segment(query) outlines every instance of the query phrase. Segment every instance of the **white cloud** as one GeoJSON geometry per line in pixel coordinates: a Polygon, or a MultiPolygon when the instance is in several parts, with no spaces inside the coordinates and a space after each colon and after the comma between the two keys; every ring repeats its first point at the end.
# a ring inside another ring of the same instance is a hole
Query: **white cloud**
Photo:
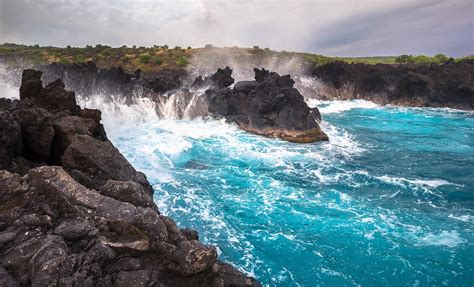
{"type": "Polygon", "coordinates": [[[250,46],[257,45],[279,50],[295,50],[342,56],[433,53],[442,52],[450,55],[459,56],[473,53],[474,5],[471,0],[424,0],[420,1],[372,0],[333,1],[325,0],[303,1],[279,0],[239,1],[91,1],[34,1],[0,0],[0,42],[37,43],[41,45],[83,45],[100,43],[112,45],[145,45],[162,44],[186,46],[202,46],[207,43],[223,46],[250,46]]]}

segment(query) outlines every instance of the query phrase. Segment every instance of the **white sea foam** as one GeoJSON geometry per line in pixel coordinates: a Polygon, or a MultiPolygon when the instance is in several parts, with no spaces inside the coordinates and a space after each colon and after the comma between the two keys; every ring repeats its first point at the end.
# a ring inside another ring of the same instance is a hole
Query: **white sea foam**
{"type": "Polygon", "coordinates": [[[233,134],[239,130],[234,124],[229,124],[224,121],[226,120],[203,119],[183,120],[163,119],[156,123],[156,127],[167,131],[179,136],[192,138],[195,139],[201,139],[219,136],[222,137],[227,137],[233,134]]]}
{"type": "Polygon", "coordinates": [[[399,177],[394,177],[386,175],[377,177],[376,178],[386,183],[403,187],[409,187],[432,188],[437,188],[444,185],[446,185],[463,186],[453,183],[452,183],[442,179],[434,179],[430,180],[422,179],[410,179],[399,177]]]}
{"type": "Polygon", "coordinates": [[[447,217],[464,222],[474,222],[474,216],[468,214],[462,215],[455,215],[451,214],[447,217]]]}
{"type": "Polygon", "coordinates": [[[347,157],[354,155],[360,154],[366,150],[361,146],[348,132],[343,129],[330,124],[328,122],[322,121],[320,125],[323,131],[328,135],[329,139],[329,143],[323,144],[324,149],[335,152],[335,154],[341,154],[347,157]]]}
{"type": "Polygon", "coordinates": [[[121,97],[117,97],[100,95],[96,95],[88,97],[77,96],[78,104],[83,107],[102,110],[102,122],[104,125],[109,136],[115,136],[121,134],[123,129],[135,126],[139,124],[158,120],[159,118],[156,112],[156,103],[151,100],[151,99],[143,97],[134,97],[130,103],[127,103],[125,98],[121,97]]]}
{"type": "Polygon", "coordinates": [[[442,232],[438,234],[432,233],[430,232],[423,236],[419,238],[418,239],[418,244],[421,245],[447,246],[452,248],[467,242],[466,240],[460,237],[459,233],[455,230],[450,230],[452,231],[442,231],[442,232]]]}
{"type": "Polygon", "coordinates": [[[0,65],[0,98],[17,99],[19,99],[19,87],[15,86],[15,85],[5,78],[6,73],[5,71],[5,67],[2,65],[0,65]]]}
{"type": "Polygon", "coordinates": [[[319,111],[323,114],[339,113],[353,109],[368,109],[379,108],[380,106],[372,102],[364,100],[359,100],[341,101],[337,100],[333,101],[321,101],[314,99],[310,99],[306,101],[309,107],[318,107],[319,111]]]}

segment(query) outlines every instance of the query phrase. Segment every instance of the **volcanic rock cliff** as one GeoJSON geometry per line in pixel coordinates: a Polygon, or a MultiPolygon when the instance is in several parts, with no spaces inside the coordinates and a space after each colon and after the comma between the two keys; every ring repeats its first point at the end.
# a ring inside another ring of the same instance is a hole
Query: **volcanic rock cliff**
{"type": "MultiPolygon", "coordinates": [[[[257,134],[299,143],[305,143],[328,140],[327,136],[320,128],[316,120],[321,120],[319,112],[317,108],[310,109],[299,92],[294,86],[294,82],[289,75],[282,76],[264,69],[254,69],[255,75],[255,81],[244,81],[235,83],[234,88],[229,88],[235,81],[232,77],[232,70],[228,67],[219,70],[215,73],[205,77],[199,76],[191,84],[184,70],[164,70],[157,73],[144,76],[138,70],[133,74],[127,74],[121,67],[102,70],[97,68],[94,63],[90,62],[86,64],[67,65],[63,64],[52,64],[43,67],[45,71],[43,78],[46,82],[59,78],[65,81],[67,87],[82,95],[87,96],[100,94],[105,97],[112,94],[115,98],[122,97],[132,103],[134,95],[151,98],[160,107],[165,105],[174,110],[173,115],[179,118],[185,117],[190,118],[205,117],[224,118],[229,122],[235,123],[244,130],[257,134]]],[[[156,110],[159,115],[164,116],[162,110],[156,110]]]]}
{"type": "Polygon", "coordinates": [[[217,260],[216,248],[200,243],[196,230],[178,228],[172,219],[161,214],[153,200],[153,190],[144,174],[135,170],[107,138],[101,122],[101,111],[82,108],[76,105],[75,93],[64,90],[64,85],[59,79],[43,87],[39,70],[24,70],[19,100],[0,99],[0,286],[259,286],[258,282],[244,275],[233,267],[217,260]]]}
{"type": "MultiPolygon", "coordinates": [[[[320,118],[318,108],[311,110],[307,105],[302,95],[293,87],[294,82],[289,75],[282,76],[264,69],[254,69],[255,75],[255,81],[245,81],[237,82],[231,90],[227,86],[235,82],[231,75],[231,71],[228,67],[223,70],[219,70],[210,77],[204,80],[202,84],[207,84],[210,88],[206,90],[205,95],[207,102],[209,115],[224,117],[227,121],[235,123],[244,130],[261,135],[279,138],[293,142],[304,143],[328,140],[327,136],[320,128],[317,122],[320,118]]],[[[199,78],[193,83],[200,82],[199,78]]]]}
{"type": "Polygon", "coordinates": [[[334,62],[316,67],[312,72],[313,76],[321,80],[323,84],[320,88],[316,97],[325,100],[337,99],[341,100],[362,99],[369,100],[379,104],[391,104],[405,106],[432,107],[447,107],[466,110],[474,110],[474,60],[464,60],[458,63],[451,60],[441,65],[435,64],[415,64],[393,65],[379,64],[375,65],[359,64],[350,64],[343,62],[334,62]]]}

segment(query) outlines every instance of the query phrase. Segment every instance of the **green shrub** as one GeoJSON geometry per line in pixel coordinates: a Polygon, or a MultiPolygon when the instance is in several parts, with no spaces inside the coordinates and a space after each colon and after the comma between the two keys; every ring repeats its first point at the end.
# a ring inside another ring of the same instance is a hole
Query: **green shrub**
{"type": "Polygon", "coordinates": [[[187,64],[188,64],[188,59],[184,56],[178,56],[176,59],[176,64],[183,66],[187,64]]]}
{"type": "Polygon", "coordinates": [[[105,49],[101,50],[99,54],[102,56],[108,57],[112,55],[113,54],[114,54],[113,50],[110,48],[103,48],[105,49]]]}
{"type": "Polygon", "coordinates": [[[131,59],[127,56],[123,56],[125,57],[122,57],[121,61],[122,59],[122,62],[129,62],[130,60],[131,59]]]}
{"type": "Polygon", "coordinates": [[[59,63],[64,64],[70,64],[70,60],[66,58],[63,58],[59,60],[59,63]]]}
{"type": "Polygon", "coordinates": [[[151,58],[150,54],[148,53],[142,53],[144,54],[140,54],[139,58],[141,63],[147,64],[146,63],[150,62],[151,58]]]}
{"type": "Polygon", "coordinates": [[[440,53],[434,56],[434,58],[440,63],[444,63],[448,61],[450,59],[445,55],[440,53]]]}
{"type": "Polygon", "coordinates": [[[157,65],[161,65],[163,62],[163,60],[159,57],[153,57],[152,59],[152,63],[156,64],[157,65]]]}
{"type": "Polygon", "coordinates": [[[434,58],[428,56],[422,55],[418,55],[420,56],[415,56],[413,59],[415,63],[431,63],[435,61],[434,58]]]}
{"type": "Polygon", "coordinates": [[[411,55],[401,55],[395,58],[395,62],[399,64],[403,64],[413,62],[413,56],[411,55]]]}
{"type": "Polygon", "coordinates": [[[79,54],[75,56],[75,61],[78,63],[84,63],[86,62],[86,58],[83,54],[79,54]]]}

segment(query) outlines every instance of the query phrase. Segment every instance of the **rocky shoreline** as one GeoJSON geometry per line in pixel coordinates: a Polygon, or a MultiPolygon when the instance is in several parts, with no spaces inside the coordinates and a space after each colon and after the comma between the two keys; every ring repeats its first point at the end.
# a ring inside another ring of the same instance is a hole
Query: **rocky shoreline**
{"type": "Polygon", "coordinates": [[[81,108],[76,104],[75,94],[66,90],[61,80],[56,80],[43,87],[41,79],[42,72],[26,69],[23,73],[19,100],[0,99],[0,194],[2,198],[0,205],[0,286],[260,286],[256,280],[245,275],[230,265],[218,260],[215,247],[205,245],[199,241],[197,232],[189,228],[179,229],[172,219],[161,214],[153,201],[153,189],[144,174],[135,170],[108,139],[101,123],[101,111],[81,108]]]}
{"type": "Polygon", "coordinates": [[[379,64],[375,65],[359,64],[350,64],[343,62],[336,62],[316,67],[312,71],[312,76],[320,80],[320,84],[314,97],[321,100],[343,100],[364,99],[383,105],[389,104],[402,106],[451,108],[465,110],[474,110],[474,60],[465,60],[458,62],[451,60],[443,64],[411,64],[395,65],[379,64]]]}
{"type": "MultiPolygon", "coordinates": [[[[224,118],[246,131],[260,135],[277,138],[298,143],[308,143],[318,141],[327,141],[328,137],[320,128],[318,123],[321,119],[318,108],[309,108],[298,90],[294,87],[295,81],[288,75],[282,76],[264,69],[254,69],[255,81],[243,81],[235,83],[231,69],[227,67],[218,70],[214,73],[205,77],[199,76],[194,79],[183,70],[164,70],[156,74],[143,74],[138,70],[132,74],[126,73],[122,68],[98,69],[94,63],[90,62],[86,64],[65,65],[56,63],[42,67],[45,71],[42,77],[45,82],[50,82],[56,79],[62,79],[65,83],[67,88],[83,96],[99,95],[103,97],[111,96],[122,98],[132,104],[135,95],[152,99],[159,107],[166,106],[171,107],[175,116],[179,118],[196,118],[201,117],[224,118]]],[[[158,115],[163,116],[163,111],[157,110],[158,115]]]]}

